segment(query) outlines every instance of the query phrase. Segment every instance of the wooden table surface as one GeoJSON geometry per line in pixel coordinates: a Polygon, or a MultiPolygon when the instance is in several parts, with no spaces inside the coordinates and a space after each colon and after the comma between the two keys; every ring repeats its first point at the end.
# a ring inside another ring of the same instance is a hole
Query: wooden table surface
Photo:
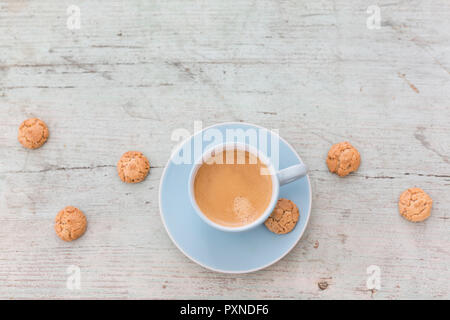
{"type": "Polygon", "coordinates": [[[450,2],[446,0],[381,1],[315,0],[235,0],[75,1],[80,10],[80,26],[77,30],[70,0],[1,0],[0,11],[0,299],[37,298],[212,298],[363,299],[450,298],[450,32],[450,2]],[[175,142],[171,137],[175,129],[184,128],[192,133],[195,120],[206,126],[227,121],[246,121],[277,130],[294,147],[309,166],[313,193],[312,214],[308,228],[298,245],[284,259],[267,269],[250,274],[236,275],[213,273],[193,263],[176,248],[164,230],[158,207],[159,180],[175,142]],[[397,200],[403,189],[416,186],[425,189],[434,200],[431,217],[423,223],[410,223],[398,215],[397,200]],[[331,144],[347,140],[360,150],[363,162],[358,172],[343,179],[329,173],[324,160],[331,144]],[[67,205],[75,205],[86,213],[89,223],[87,233],[78,240],[67,244],[54,235],[53,222],[56,213],[67,205]],[[149,177],[142,184],[126,185],[119,180],[115,166],[123,151],[140,150],[149,157],[152,167],[149,177]],[[50,128],[50,140],[40,150],[25,150],[17,141],[17,127],[27,117],[40,117],[50,128]],[[381,287],[377,290],[368,285],[370,266],[379,266],[381,287]],[[81,288],[66,286],[72,274],[70,265],[80,269],[81,288]],[[374,8],[378,4],[382,23],[378,29],[369,24],[374,8]]]}

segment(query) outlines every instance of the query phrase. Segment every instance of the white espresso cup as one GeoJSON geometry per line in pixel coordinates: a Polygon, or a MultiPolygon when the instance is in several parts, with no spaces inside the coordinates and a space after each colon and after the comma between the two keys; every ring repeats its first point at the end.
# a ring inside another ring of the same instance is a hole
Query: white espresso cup
{"type": "Polygon", "coordinates": [[[300,164],[296,165],[277,171],[267,156],[254,147],[247,144],[239,143],[233,142],[235,143],[224,143],[214,147],[204,152],[202,157],[195,162],[190,174],[189,183],[189,195],[192,206],[201,219],[210,226],[222,231],[231,232],[239,232],[251,229],[265,222],[274,209],[279,197],[279,192],[280,186],[294,181],[306,176],[308,170],[305,164],[300,164]],[[272,185],[272,193],[270,202],[265,211],[255,220],[248,224],[242,226],[236,227],[223,226],[209,219],[200,209],[196,201],[194,193],[194,183],[196,175],[199,169],[206,161],[212,157],[212,154],[228,150],[235,150],[235,149],[249,152],[249,153],[258,158],[261,162],[267,166],[268,173],[271,177],[272,185]]]}

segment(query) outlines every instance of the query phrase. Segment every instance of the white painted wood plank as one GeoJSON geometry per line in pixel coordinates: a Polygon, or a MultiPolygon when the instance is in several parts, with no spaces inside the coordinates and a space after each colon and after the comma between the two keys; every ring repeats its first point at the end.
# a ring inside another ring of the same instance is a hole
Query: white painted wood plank
{"type": "Polygon", "coordinates": [[[449,189],[450,183],[450,44],[449,25],[450,5],[446,0],[380,2],[382,25],[380,30],[368,30],[366,24],[368,1],[232,1],[108,1],[81,1],[81,30],[66,29],[66,10],[71,1],[5,1],[0,4],[0,298],[278,298],[301,299],[332,298],[384,299],[427,298],[448,299],[450,283],[449,189]],[[225,121],[245,121],[280,130],[310,167],[314,195],[312,217],[303,239],[287,257],[268,269],[247,275],[222,275],[205,270],[184,257],[171,242],[163,228],[158,209],[158,182],[175,142],[169,139],[174,128],[193,130],[193,120],[202,120],[205,126],[225,121]],[[433,215],[425,223],[413,224],[402,219],[397,212],[397,198],[404,189],[414,186],[423,187],[434,199],[433,215]],[[331,143],[349,139],[362,153],[362,165],[357,173],[342,179],[328,173],[324,159],[331,143]],[[53,232],[53,218],[67,204],[79,206],[89,218],[88,232],[75,243],[62,243],[53,232]],[[122,153],[131,149],[141,150],[148,156],[153,168],[146,182],[135,186],[123,185],[116,175],[115,164],[122,153]],[[16,140],[18,124],[30,115],[42,118],[50,126],[50,139],[42,149],[26,152],[16,140]],[[82,290],[73,292],[66,288],[66,268],[71,265],[81,266],[82,290]],[[366,267],[377,264],[381,269],[381,290],[373,293],[366,286],[366,267]],[[321,291],[316,283],[327,280],[328,288],[321,291]]]}

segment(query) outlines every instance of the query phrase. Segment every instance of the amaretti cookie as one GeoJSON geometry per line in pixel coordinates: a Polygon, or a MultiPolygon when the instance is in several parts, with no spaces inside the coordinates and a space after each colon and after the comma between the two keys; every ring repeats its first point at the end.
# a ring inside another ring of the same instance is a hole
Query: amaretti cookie
{"type": "Polygon", "coordinates": [[[141,152],[135,151],[130,151],[123,154],[117,165],[117,169],[119,177],[123,182],[130,183],[136,183],[140,182],[144,180],[148,174],[150,169],[150,165],[148,160],[141,152]]]}
{"type": "Polygon", "coordinates": [[[342,177],[347,175],[352,172],[356,171],[359,167],[361,159],[360,155],[357,149],[352,146],[349,142],[343,142],[333,145],[329,150],[326,162],[328,167],[329,171],[338,175],[342,177]]]}
{"type": "Polygon", "coordinates": [[[272,232],[279,234],[285,234],[291,232],[295,227],[299,219],[299,210],[295,203],[287,199],[282,198],[278,200],[278,201],[273,211],[269,217],[265,222],[265,226],[272,232]]]}
{"type": "Polygon", "coordinates": [[[20,125],[18,133],[18,139],[21,144],[26,148],[31,149],[35,149],[41,147],[47,140],[49,136],[49,131],[47,125],[41,120],[37,118],[31,118],[26,120],[20,125]]]}
{"type": "Polygon", "coordinates": [[[406,219],[413,222],[419,222],[427,219],[430,215],[433,202],[431,198],[426,192],[419,188],[411,188],[404,191],[400,196],[398,205],[400,214],[406,219]]]}
{"type": "Polygon", "coordinates": [[[87,220],[83,212],[77,208],[72,206],[68,206],[60,211],[57,215],[55,219],[55,226],[54,226],[56,233],[62,240],[67,241],[72,241],[79,238],[85,233],[87,225],[87,220]]]}

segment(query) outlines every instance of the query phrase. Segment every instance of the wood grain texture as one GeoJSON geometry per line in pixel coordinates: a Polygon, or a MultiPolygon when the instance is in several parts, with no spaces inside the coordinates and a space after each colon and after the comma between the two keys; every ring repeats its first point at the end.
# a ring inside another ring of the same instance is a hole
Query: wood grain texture
{"type": "Polygon", "coordinates": [[[450,298],[450,120],[450,3],[445,0],[384,1],[298,0],[222,1],[218,0],[118,1],[77,1],[81,11],[81,30],[68,30],[66,9],[72,1],[40,0],[2,0],[0,10],[0,299],[34,298],[286,298],[290,299],[351,298],[363,299],[450,298]],[[159,218],[158,191],[161,173],[176,142],[171,140],[173,129],[186,128],[192,132],[194,120],[202,120],[205,126],[225,121],[246,121],[278,130],[295,148],[311,169],[313,207],[309,227],[299,244],[283,260],[264,270],[248,275],[225,275],[211,272],[189,261],[170,241],[159,218]],[[399,217],[396,200],[404,189],[415,186],[425,189],[435,201],[431,216],[425,223],[413,224],[399,217]],[[349,140],[362,154],[362,164],[358,172],[343,179],[329,173],[324,160],[331,143],[349,140]],[[55,213],[68,204],[80,207],[88,217],[88,233],[73,243],[62,243],[52,230],[55,213]],[[115,166],[123,151],[139,150],[148,156],[153,169],[144,184],[124,185],[117,176],[115,166]],[[17,141],[17,126],[31,115],[45,120],[50,129],[50,139],[43,149],[25,151],[17,141]],[[366,268],[372,264],[381,267],[381,290],[374,292],[366,288],[366,268]],[[72,264],[81,267],[81,291],[66,289],[66,268],[72,264]],[[366,27],[367,7],[375,3],[381,7],[381,29],[372,31],[366,27]],[[329,284],[324,291],[317,286],[323,280],[329,284]]]}

